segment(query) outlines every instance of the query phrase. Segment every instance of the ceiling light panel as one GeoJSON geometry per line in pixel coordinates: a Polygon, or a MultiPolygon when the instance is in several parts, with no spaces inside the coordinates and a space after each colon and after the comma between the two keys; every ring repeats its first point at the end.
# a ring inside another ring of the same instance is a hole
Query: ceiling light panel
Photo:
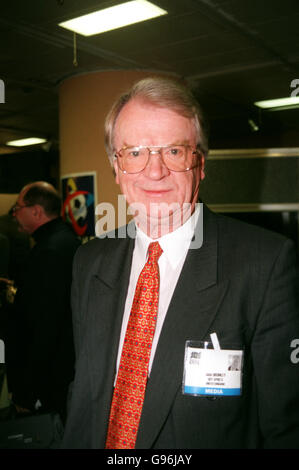
{"type": "Polygon", "coordinates": [[[46,139],[32,137],[30,138],[20,139],[7,142],[6,143],[7,146],[21,147],[26,146],[32,145],[41,144],[46,142],[46,139]]]}
{"type": "Polygon", "coordinates": [[[259,107],[263,109],[271,109],[275,108],[292,107],[299,104],[299,97],[285,97],[287,98],[283,98],[270,100],[259,101],[254,103],[257,107],[259,107]]]}
{"type": "Polygon", "coordinates": [[[60,23],[59,26],[85,36],[89,36],[102,33],[119,28],[167,14],[168,12],[145,0],[134,0],[108,8],[60,23]]]}

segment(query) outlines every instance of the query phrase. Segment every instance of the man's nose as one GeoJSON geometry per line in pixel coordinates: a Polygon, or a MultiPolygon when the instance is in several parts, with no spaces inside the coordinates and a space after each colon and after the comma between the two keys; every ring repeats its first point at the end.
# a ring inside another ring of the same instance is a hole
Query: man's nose
{"type": "Polygon", "coordinates": [[[157,150],[158,151],[152,151],[150,152],[148,161],[145,170],[146,175],[152,179],[159,179],[169,174],[169,170],[168,169],[164,163],[162,157],[161,152],[157,150]]]}

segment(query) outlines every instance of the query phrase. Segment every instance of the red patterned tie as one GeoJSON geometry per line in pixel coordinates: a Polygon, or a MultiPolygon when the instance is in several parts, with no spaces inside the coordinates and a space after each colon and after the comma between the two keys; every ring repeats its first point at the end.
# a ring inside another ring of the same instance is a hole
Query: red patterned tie
{"type": "Polygon", "coordinates": [[[148,260],[140,274],[137,284],[125,337],[114,394],[112,400],[106,444],[106,449],[134,449],[142,410],[148,373],[148,368],[158,309],[159,291],[159,271],[158,260],[163,251],[158,242],[152,242],[149,246],[149,253],[148,260]]]}

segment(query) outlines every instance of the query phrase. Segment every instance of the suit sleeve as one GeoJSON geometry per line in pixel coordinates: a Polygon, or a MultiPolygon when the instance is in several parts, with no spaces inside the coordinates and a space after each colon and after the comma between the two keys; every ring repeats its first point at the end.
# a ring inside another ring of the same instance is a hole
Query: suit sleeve
{"type": "Polygon", "coordinates": [[[258,395],[258,407],[260,426],[265,448],[299,448],[299,365],[292,360],[292,349],[291,345],[294,339],[299,338],[298,273],[298,263],[296,259],[296,253],[292,243],[287,240],[283,245],[274,263],[268,282],[256,327],[256,331],[252,345],[252,352],[258,395]]]}

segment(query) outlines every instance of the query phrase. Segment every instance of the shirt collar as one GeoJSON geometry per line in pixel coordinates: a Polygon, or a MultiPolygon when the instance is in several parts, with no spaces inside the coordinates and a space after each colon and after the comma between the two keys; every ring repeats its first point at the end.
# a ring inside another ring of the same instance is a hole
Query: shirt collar
{"type": "Polygon", "coordinates": [[[172,268],[177,268],[176,267],[185,255],[190,245],[198,219],[201,208],[199,203],[195,205],[195,210],[190,218],[182,225],[174,231],[154,240],[147,236],[140,228],[136,227],[136,237],[135,248],[143,259],[145,264],[146,261],[149,244],[154,241],[158,241],[163,251],[163,253],[167,258],[172,268]]]}

